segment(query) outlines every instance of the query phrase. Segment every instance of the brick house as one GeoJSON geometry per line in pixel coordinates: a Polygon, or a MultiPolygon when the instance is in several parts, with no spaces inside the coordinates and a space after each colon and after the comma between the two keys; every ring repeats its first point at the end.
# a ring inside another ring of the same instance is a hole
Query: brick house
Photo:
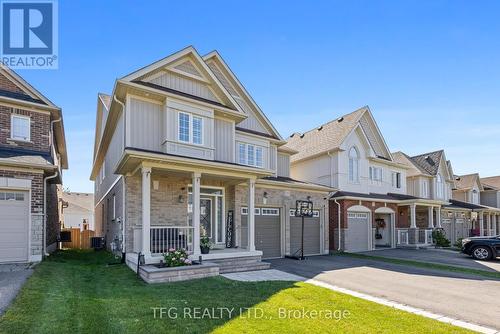
{"type": "Polygon", "coordinates": [[[13,262],[33,262],[40,261],[44,255],[56,249],[61,219],[61,205],[60,201],[62,177],[62,169],[67,169],[67,155],[61,109],[55,105],[13,71],[2,65],[0,69],[0,263],[13,262]]]}
{"type": "Polygon", "coordinates": [[[328,253],[328,234],[326,230],[327,198],[330,188],[290,178],[289,161],[296,151],[283,147],[285,142],[219,54],[215,51],[202,57],[192,46],[180,51],[117,80],[112,95],[98,94],[94,159],[91,178],[95,183],[95,219],[96,233],[105,237],[107,247],[125,258],[128,265],[135,269],[138,253],[144,254],[146,264],[160,262],[164,252],[170,247],[187,249],[192,259],[202,258],[221,263],[229,259],[232,266],[222,265],[221,271],[262,268],[260,258],[270,258],[296,254],[300,247],[301,221],[294,216],[295,200],[308,198],[314,203],[314,217],[306,220],[304,253],[308,255],[328,253]],[[209,254],[200,254],[200,236],[207,236],[214,246],[209,254]]]}

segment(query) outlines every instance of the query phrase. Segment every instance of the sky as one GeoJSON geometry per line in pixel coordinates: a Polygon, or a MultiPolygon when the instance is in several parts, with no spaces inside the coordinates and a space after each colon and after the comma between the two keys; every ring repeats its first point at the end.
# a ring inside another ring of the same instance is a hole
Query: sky
{"type": "Polygon", "coordinates": [[[93,192],[93,184],[89,179],[92,162],[97,92],[111,93],[116,79],[190,45],[194,46],[201,55],[217,49],[284,138],[295,132],[306,131],[366,105],[370,108],[391,151],[402,150],[410,156],[443,148],[457,175],[479,172],[481,176],[500,175],[500,112],[499,108],[500,76],[500,1],[280,1],[269,0],[243,1],[121,1],[59,0],[59,70],[18,70],[21,75],[63,110],[70,169],[64,172],[64,187],[72,191],[93,192]]]}

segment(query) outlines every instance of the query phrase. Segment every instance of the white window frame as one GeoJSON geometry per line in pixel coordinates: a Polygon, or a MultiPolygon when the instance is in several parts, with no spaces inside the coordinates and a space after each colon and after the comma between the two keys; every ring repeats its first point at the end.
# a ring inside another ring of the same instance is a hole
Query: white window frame
{"type": "MultiPolygon", "coordinates": [[[[240,208],[241,215],[246,215],[244,216],[248,215],[248,207],[241,207],[241,210],[240,208]]],[[[259,208],[254,208],[254,215],[261,215],[261,209],[259,208]]]]}
{"type": "MultiPolygon", "coordinates": [[[[320,211],[318,210],[313,210],[313,216],[311,217],[315,218],[319,218],[320,216],[320,211]]],[[[296,211],[296,209],[289,209],[289,216],[292,217],[296,217],[295,213],[296,211]]]]}
{"type": "Polygon", "coordinates": [[[348,152],[348,181],[351,183],[359,183],[359,164],[360,156],[359,151],[355,146],[351,146],[348,152]],[[356,157],[351,157],[351,152],[353,149],[356,154],[356,157]]]}
{"type": "Polygon", "coordinates": [[[113,220],[117,219],[116,218],[116,196],[114,193],[112,198],[113,206],[113,220]]]}
{"type": "Polygon", "coordinates": [[[105,161],[103,161],[101,168],[100,174],[101,178],[100,176],[100,182],[99,182],[101,185],[106,176],[105,165],[105,161]]]}
{"type": "Polygon", "coordinates": [[[205,122],[203,117],[198,115],[194,115],[190,113],[182,111],[178,111],[177,122],[177,138],[179,142],[193,145],[202,146],[204,145],[205,122]],[[181,115],[185,115],[188,116],[188,141],[181,139],[180,122],[181,115]],[[193,119],[195,118],[199,119],[201,124],[200,135],[201,142],[199,143],[194,142],[194,126],[193,119]]]}
{"type": "Polygon", "coordinates": [[[279,216],[279,208],[261,208],[261,215],[264,216],[279,216]]]}
{"type": "Polygon", "coordinates": [[[15,114],[11,114],[11,128],[10,139],[18,141],[22,141],[29,142],[31,141],[31,118],[28,116],[15,114]],[[17,119],[15,118],[28,121],[28,130],[27,137],[16,137],[14,134],[14,119],[17,119]]]}
{"type": "Polygon", "coordinates": [[[444,185],[442,176],[439,174],[437,174],[436,179],[436,183],[437,193],[436,191],[437,198],[441,198],[440,199],[444,198],[444,185]]]}
{"type": "Polygon", "coordinates": [[[264,147],[257,145],[240,142],[238,144],[238,158],[237,160],[239,164],[260,168],[264,168],[264,147]],[[249,164],[248,156],[249,148],[253,148],[253,164],[249,164]],[[260,164],[257,164],[257,150],[261,150],[261,157],[260,164]],[[241,153],[241,147],[244,147],[244,156],[242,160],[241,153]]]}
{"type": "Polygon", "coordinates": [[[369,168],[369,177],[372,182],[372,184],[381,184],[383,180],[383,167],[371,166],[369,168]]]}
{"type": "Polygon", "coordinates": [[[392,187],[397,189],[401,189],[402,188],[401,179],[401,173],[396,171],[392,171],[392,187]]]}

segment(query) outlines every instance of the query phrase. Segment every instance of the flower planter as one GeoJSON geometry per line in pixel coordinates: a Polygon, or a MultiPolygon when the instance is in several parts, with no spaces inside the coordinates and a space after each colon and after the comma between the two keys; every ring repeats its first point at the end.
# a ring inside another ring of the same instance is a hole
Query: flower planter
{"type": "Polygon", "coordinates": [[[206,247],[200,246],[201,255],[202,254],[209,254],[210,248],[211,247],[206,247]]]}

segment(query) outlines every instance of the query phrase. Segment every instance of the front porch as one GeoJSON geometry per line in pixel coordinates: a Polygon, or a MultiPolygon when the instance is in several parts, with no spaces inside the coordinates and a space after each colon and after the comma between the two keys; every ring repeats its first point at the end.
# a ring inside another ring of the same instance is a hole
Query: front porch
{"type": "Polygon", "coordinates": [[[212,173],[208,170],[200,171],[182,171],[161,165],[150,166],[143,164],[131,175],[126,177],[127,226],[126,237],[126,262],[133,270],[137,270],[138,261],[144,266],[160,264],[164,259],[163,255],[173,249],[185,249],[190,260],[197,263],[213,262],[220,272],[261,269],[268,269],[270,264],[261,262],[262,252],[255,249],[255,188],[256,174],[212,173]],[[201,254],[200,239],[204,236],[208,237],[212,246],[208,254],[201,254]],[[240,207],[248,207],[247,223],[245,228],[241,228],[240,207]],[[244,203],[240,200],[242,190],[246,199],[244,203]]]}
{"type": "Polygon", "coordinates": [[[424,248],[432,246],[434,242],[432,234],[435,229],[443,229],[441,217],[441,206],[428,203],[412,203],[408,204],[400,204],[398,209],[399,213],[398,225],[396,229],[396,243],[397,247],[406,248],[424,248]]]}

